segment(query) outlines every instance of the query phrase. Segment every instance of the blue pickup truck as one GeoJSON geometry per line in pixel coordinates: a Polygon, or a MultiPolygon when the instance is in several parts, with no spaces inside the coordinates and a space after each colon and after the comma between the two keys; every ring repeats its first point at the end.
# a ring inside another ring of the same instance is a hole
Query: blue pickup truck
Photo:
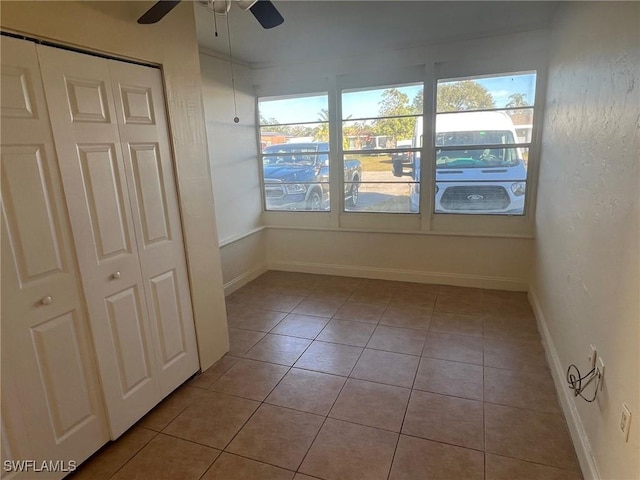
{"type": "MultiPolygon", "coordinates": [[[[329,142],[307,142],[270,145],[263,150],[263,166],[266,210],[329,210],[329,142]]],[[[344,179],[345,201],[349,207],[357,206],[359,185],[362,177],[362,168],[360,160],[345,160],[344,179]]]]}

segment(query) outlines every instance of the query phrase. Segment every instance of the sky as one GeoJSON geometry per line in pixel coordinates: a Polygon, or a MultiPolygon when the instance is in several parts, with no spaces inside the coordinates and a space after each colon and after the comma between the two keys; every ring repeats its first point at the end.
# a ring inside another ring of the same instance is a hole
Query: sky
{"type": "MultiPolygon", "coordinates": [[[[259,105],[260,114],[266,119],[275,118],[280,123],[291,123],[314,122],[319,120],[319,111],[329,108],[326,95],[315,95],[306,97],[282,98],[275,100],[260,100],[259,105]]],[[[473,80],[487,88],[493,97],[497,108],[504,107],[513,93],[523,93],[527,102],[532,105],[535,98],[535,74],[519,74],[498,77],[474,78],[473,80]]],[[[342,98],[343,118],[357,119],[377,116],[382,93],[388,87],[384,87],[373,90],[351,91],[345,91],[342,98]]],[[[408,95],[411,102],[421,88],[423,84],[413,84],[405,86],[396,86],[397,89],[408,95]]]]}

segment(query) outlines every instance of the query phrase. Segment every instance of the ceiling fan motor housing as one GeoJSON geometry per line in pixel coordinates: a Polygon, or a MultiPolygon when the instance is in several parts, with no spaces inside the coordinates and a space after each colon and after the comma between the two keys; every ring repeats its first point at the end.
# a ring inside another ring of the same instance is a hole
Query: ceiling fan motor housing
{"type": "Polygon", "coordinates": [[[197,0],[200,5],[204,6],[214,13],[218,15],[227,15],[233,2],[241,9],[245,11],[249,10],[258,0],[197,0]]]}

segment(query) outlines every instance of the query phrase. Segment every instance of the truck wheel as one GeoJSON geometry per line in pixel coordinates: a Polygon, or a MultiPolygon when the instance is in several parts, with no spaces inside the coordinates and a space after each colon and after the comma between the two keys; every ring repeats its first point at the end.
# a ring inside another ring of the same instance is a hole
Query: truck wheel
{"type": "Polygon", "coordinates": [[[308,200],[307,198],[307,210],[319,211],[321,208],[322,198],[320,194],[317,190],[315,190],[310,193],[308,200]]]}
{"type": "Polygon", "coordinates": [[[348,199],[347,202],[348,206],[353,207],[357,206],[359,198],[359,181],[355,180],[351,185],[348,195],[348,199]]]}

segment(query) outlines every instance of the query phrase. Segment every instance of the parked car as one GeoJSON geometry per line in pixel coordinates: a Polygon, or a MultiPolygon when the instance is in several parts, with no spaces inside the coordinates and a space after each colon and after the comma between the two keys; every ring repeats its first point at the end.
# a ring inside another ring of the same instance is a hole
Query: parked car
{"type": "MultiPolygon", "coordinates": [[[[272,145],[265,148],[263,155],[263,163],[266,210],[329,210],[329,142],[308,142],[306,143],[292,143],[272,145]]],[[[352,207],[357,205],[359,187],[362,176],[362,166],[358,159],[344,161],[344,172],[345,200],[348,206],[352,207]]]]}
{"type": "MultiPolygon", "coordinates": [[[[465,112],[438,114],[436,118],[436,136],[435,140],[436,156],[435,213],[492,214],[523,215],[527,172],[520,147],[512,146],[517,143],[516,131],[510,117],[503,112],[465,112]]],[[[393,174],[398,177],[409,176],[417,182],[411,184],[410,202],[412,211],[418,211],[420,188],[420,152],[416,151],[412,157],[399,159],[393,162],[393,174]]],[[[422,147],[423,118],[417,118],[414,136],[414,147],[422,147]]]]}

